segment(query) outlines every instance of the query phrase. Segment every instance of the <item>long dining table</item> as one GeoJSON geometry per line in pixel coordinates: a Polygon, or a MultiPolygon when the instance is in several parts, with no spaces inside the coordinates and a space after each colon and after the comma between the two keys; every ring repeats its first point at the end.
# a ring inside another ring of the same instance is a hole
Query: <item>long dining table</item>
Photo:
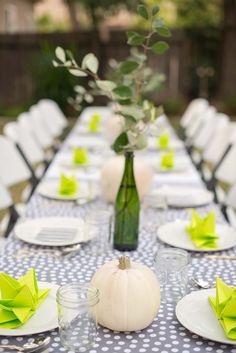
{"type": "MultiPolygon", "coordinates": [[[[149,327],[141,331],[124,333],[114,332],[99,326],[96,342],[89,352],[94,353],[110,352],[139,353],[157,352],[162,353],[193,353],[197,352],[206,353],[213,352],[220,353],[227,352],[236,353],[236,347],[206,339],[191,332],[181,325],[176,317],[175,306],[171,303],[162,304],[157,316],[149,327]]],[[[1,254],[1,270],[16,278],[24,274],[30,268],[36,268],[38,281],[61,285],[72,282],[89,283],[96,270],[106,262],[118,258],[122,253],[111,248],[105,253],[98,256],[91,256],[91,243],[84,244],[78,252],[69,258],[61,256],[53,257],[53,249],[49,251],[47,247],[32,245],[18,239],[15,235],[13,229],[1,254]]],[[[75,173],[77,179],[91,183],[98,192],[97,198],[85,204],[79,204],[75,202],[48,199],[38,194],[36,190],[27,205],[26,212],[19,222],[29,219],[44,217],[70,217],[83,218],[90,210],[103,209],[112,210],[112,206],[103,200],[100,193],[100,166],[95,166],[91,168],[78,168],[75,173]]],[[[89,118],[93,112],[98,112],[104,119],[101,124],[105,129],[106,121],[111,114],[110,108],[102,107],[85,109],[55,156],[41,182],[58,179],[63,169],[59,162],[61,157],[70,155],[72,146],[79,144],[85,147],[84,141],[89,138],[95,140],[93,152],[102,158],[102,163],[106,161],[112,154],[109,148],[109,144],[104,138],[103,134],[89,134],[86,128],[89,118]]],[[[154,270],[154,258],[160,243],[156,236],[157,225],[151,226],[158,217],[158,211],[151,207],[141,211],[139,242],[137,250],[126,254],[130,256],[133,261],[141,262],[154,270]]],[[[207,259],[207,253],[191,252],[191,261],[188,274],[189,278],[198,276],[212,283],[217,275],[229,284],[233,285],[236,281],[236,272],[232,261],[225,259],[207,259]]],[[[164,185],[188,186],[205,188],[198,171],[189,159],[190,165],[186,172],[178,173],[154,173],[152,188],[164,185]]],[[[61,345],[58,329],[56,329],[39,335],[49,334],[51,341],[45,352],[59,353],[68,351],[61,345]]],[[[189,210],[182,208],[169,208],[165,212],[165,221],[184,220],[189,219],[189,210]]],[[[1,335],[0,344],[23,344],[33,336],[17,336],[13,337],[1,335]]],[[[226,223],[219,206],[213,202],[205,206],[199,207],[199,211],[215,210],[218,223],[226,223]]],[[[148,149],[141,153],[142,158],[150,159],[155,158],[158,151],[148,149]]],[[[235,247],[228,250],[214,253],[220,255],[236,255],[235,247]]],[[[175,139],[178,139],[168,120],[166,120],[169,130],[175,139]]],[[[184,149],[175,153],[188,158],[188,153],[184,149]]],[[[197,289],[189,281],[188,288],[189,293],[197,289]]],[[[6,352],[6,350],[0,348],[0,352],[6,352]]]]}

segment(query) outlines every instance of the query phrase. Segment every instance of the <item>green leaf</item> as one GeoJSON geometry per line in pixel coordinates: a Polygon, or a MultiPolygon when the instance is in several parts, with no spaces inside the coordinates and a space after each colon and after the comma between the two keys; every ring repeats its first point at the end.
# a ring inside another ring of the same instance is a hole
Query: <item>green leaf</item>
{"type": "Polygon", "coordinates": [[[171,33],[170,31],[167,27],[163,27],[161,28],[157,28],[155,29],[157,33],[161,36],[166,37],[171,37],[171,33]]]}
{"type": "Polygon", "coordinates": [[[139,6],[138,4],[137,10],[138,14],[145,19],[148,20],[149,17],[148,12],[148,11],[145,5],[140,4],[139,6]]]}
{"type": "Polygon", "coordinates": [[[165,24],[164,19],[159,17],[160,18],[155,19],[152,24],[152,27],[155,31],[158,27],[159,28],[165,27],[165,24]]]}
{"type": "Polygon", "coordinates": [[[88,75],[82,71],[81,71],[78,69],[69,69],[69,72],[73,75],[79,77],[85,77],[88,75]]]}
{"type": "Polygon", "coordinates": [[[99,64],[98,60],[94,54],[92,53],[86,54],[82,61],[82,68],[86,68],[90,70],[91,72],[96,74],[98,70],[99,64]]]}
{"type": "Polygon", "coordinates": [[[129,99],[118,99],[117,102],[121,105],[131,105],[132,103],[133,102],[129,99]]]}
{"type": "Polygon", "coordinates": [[[116,84],[114,82],[106,80],[96,80],[97,87],[104,91],[109,91],[109,92],[113,90],[116,86],[116,84]]]}
{"type": "Polygon", "coordinates": [[[152,12],[152,16],[154,16],[160,11],[160,7],[157,5],[153,7],[152,12]]]}
{"type": "Polygon", "coordinates": [[[64,63],[66,60],[66,56],[65,52],[63,48],[58,46],[55,51],[55,54],[57,58],[58,59],[62,62],[64,63]]]}
{"type": "Polygon", "coordinates": [[[147,136],[145,134],[142,134],[138,135],[138,136],[136,140],[136,145],[135,143],[136,148],[140,150],[146,148],[148,144],[147,136]]]}
{"type": "Polygon", "coordinates": [[[74,60],[74,56],[72,52],[70,50],[66,50],[66,53],[68,57],[72,60],[74,60]]]}
{"type": "Polygon", "coordinates": [[[121,114],[123,115],[127,115],[134,118],[135,121],[140,120],[144,117],[144,113],[142,109],[143,108],[138,107],[134,105],[129,105],[131,106],[125,106],[121,108],[121,114]]]}
{"type": "Polygon", "coordinates": [[[129,31],[127,34],[128,36],[128,42],[126,42],[130,45],[140,45],[144,42],[145,38],[145,37],[141,35],[136,32],[129,31]]]}
{"type": "Polygon", "coordinates": [[[122,63],[121,64],[119,68],[120,72],[123,74],[128,74],[132,72],[138,68],[139,66],[139,64],[137,62],[133,61],[126,61],[122,63]]]}
{"type": "Polygon", "coordinates": [[[118,96],[119,99],[130,99],[132,96],[132,91],[129,87],[124,85],[121,85],[117,87],[112,90],[115,95],[118,96]]]}
{"type": "Polygon", "coordinates": [[[151,50],[155,53],[158,54],[162,54],[166,52],[166,50],[170,49],[169,48],[169,46],[166,42],[160,41],[159,41],[155,43],[151,46],[151,50]]]}
{"type": "Polygon", "coordinates": [[[113,145],[112,144],[112,149],[117,153],[119,153],[123,151],[125,146],[129,143],[128,137],[126,132],[122,132],[116,139],[113,145]]]}

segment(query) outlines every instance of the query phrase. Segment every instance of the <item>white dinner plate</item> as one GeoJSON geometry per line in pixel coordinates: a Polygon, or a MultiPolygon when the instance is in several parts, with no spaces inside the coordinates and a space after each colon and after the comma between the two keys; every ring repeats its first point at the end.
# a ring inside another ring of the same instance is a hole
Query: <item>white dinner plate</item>
{"type": "MultiPolygon", "coordinates": [[[[179,150],[184,148],[184,143],[180,140],[174,139],[170,141],[170,145],[167,149],[179,150]]],[[[151,149],[157,150],[160,151],[165,149],[158,147],[157,140],[159,138],[155,137],[149,137],[148,143],[148,147],[151,149]]]]}
{"type": "Polygon", "coordinates": [[[23,241],[31,244],[47,246],[66,246],[88,241],[89,239],[85,237],[84,228],[84,221],[78,218],[60,217],[44,217],[46,218],[41,218],[25,220],[16,224],[14,231],[16,237],[23,241]],[[54,241],[45,241],[44,239],[40,239],[39,232],[44,228],[49,228],[55,230],[61,231],[62,228],[70,230],[71,229],[77,229],[77,232],[73,238],[66,238],[66,236],[60,239],[60,243],[57,239],[56,245],[54,241]]]}
{"type": "Polygon", "coordinates": [[[38,186],[36,190],[37,193],[44,197],[56,200],[69,201],[74,201],[81,198],[89,198],[89,200],[91,200],[96,197],[94,190],[92,190],[88,183],[84,181],[78,181],[78,192],[75,194],[69,196],[67,195],[63,195],[59,194],[60,181],[61,180],[58,179],[54,180],[50,180],[42,181],[38,186]]]}
{"type": "Polygon", "coordinates": [[[184,297],[177,303],[176,310],[176,314],[177,318],[182,325],[190,331],[200,336],[210,340],[226,344],[236,345],[236,340],[232,340],[226,337],[224,331],[219,322],[212,309],[208,300],[208,296],[215,296],[215,289],[208,289],[204,290],[195,291],[189,294],[184,297]]]}
{"type": "Polygon", "coordinates": [[[178,208],[194,207],[198,207],[203,206],[212,202],[213,200],[213,193],[205,189],[198,187],[190,187],[170,185],[171,186],[164,186],[153,190],[152,194],[156,196],[166,197],[167,202],[168,206],[178,208]]]}
{"type": "Polygon", "coordinates": [[[84,168],[97,167],[101,165],[102,161],[100,157],[98,156],[88,156],[88,163],[79,165],[80,164],[74,164],[73,161],[73,156],[71,155],[63,155],[59,158],[58,159],[58,164],[59,164],[63,167],[70,169],[84,168]]]}
{"type": "Polygon", "coordinates": [[[205,252],[211,252],[225,250],[234,247],[236,244],[236,232],[233,227],[226,225],[220,224],[216,224],[216,233],[220,236],[217,242],[219,246],[218,248],[212,248],[202,249],[196,248],[190,238],[185,229],[188,223],[188,222],[180,220],[176,221],[167,223],[159,227],[158,230],[157,235],[160,240],[169,245],[179,248],[192,251],[205,252]]]}
{"type": "Polygon", "coordinates": [[[59,287],[59,286],[50,283],[44,282],[38,282],[39,288],[52,288],[48,295],[40,305],[33,316],[23,325],[21,327],[13,329],[6,329],[0,328],[0,335],[5,336],[18,336],[31,335],[40,333],[52,330],[58,327],[58,317],[56,301],[56,293],[59,287]]]}

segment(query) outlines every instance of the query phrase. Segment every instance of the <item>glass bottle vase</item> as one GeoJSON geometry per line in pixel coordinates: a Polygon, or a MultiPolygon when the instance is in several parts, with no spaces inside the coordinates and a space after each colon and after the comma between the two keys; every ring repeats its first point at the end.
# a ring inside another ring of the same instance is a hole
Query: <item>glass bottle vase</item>
{"type": "Polygon", "coordinates": [[[114,236],[114,248],[121,251],[131,251],[136,249],[138,244],[139,227],[139,223],[140,203],[138,192],[136,185],[134,173],[134,166],[133,162],[134,158],[133,152],[125,152],[125,164],[124,171],[122,179],[121,184],[118,191],[115,203],[115,213],[114,236]]]}

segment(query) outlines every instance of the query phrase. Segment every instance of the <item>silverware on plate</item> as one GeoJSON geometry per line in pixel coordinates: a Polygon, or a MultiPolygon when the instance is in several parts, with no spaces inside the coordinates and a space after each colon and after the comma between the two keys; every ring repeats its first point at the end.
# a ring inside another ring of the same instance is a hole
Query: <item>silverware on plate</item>
{"type": "Polygon", "coordinates": [[[209,259],[215,259],[230,260],[236,260],[236,256],[234,255],[207,255],[206,257],[209,259]]]}
{"type": "Polygon", "coordinates": [[[211,284],[204,280],[199,278],[192,277],[191,280],[192,283],[196,286],[202,289],[208,289],[213,288],[216,286],[213,284],[211,284]]]}
{"type": "Polygon", "coordinates": [[[0,345],[0,348],[5,348],[25,353],[37,352],[36,351],[41,349],[47,346],[50,342],[51,339],[48,335],[47,337],[41,336],[42,337],[35,338],[33,341],[29,342],[26,343],[21,346],[15,345],[0,345]]]}

